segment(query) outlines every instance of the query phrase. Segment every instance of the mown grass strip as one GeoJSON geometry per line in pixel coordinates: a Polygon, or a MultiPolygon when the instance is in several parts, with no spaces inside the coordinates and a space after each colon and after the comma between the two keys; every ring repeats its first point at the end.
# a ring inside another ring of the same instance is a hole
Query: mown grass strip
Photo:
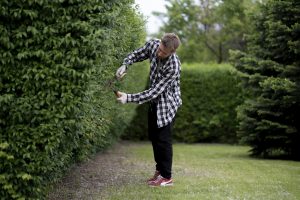
{"type": "Polygon", "coordinates": [[[246,152],[251,148],[243,146],[220,145],[214,144],[198,144],[194,145],[178,144],[174,145],[174,153],[173,176],[175,183],[173,187],[165,188],[151,188],[146,185],[145,180],[152,175],[153,167],[152,149],[149,143],[130,144],[127,149],[131,156],[126,160],[125,165],[131,165],[132,169],[128,173],[133,174],[126,184],[109,187],[94,199],[110,199],[114,200],[121,199],[139,200],[144,199],[176,199],[180,200],[191,199],[198,200],[205,199],[209,200],[233,199],[258,200],[256,199],[273,200],[283,199],[290,200],[295,200],[300,199],[300,192],[299,188],[300,182],[300,162],[280,160],[266,160],[250,158],[246,152]]]}

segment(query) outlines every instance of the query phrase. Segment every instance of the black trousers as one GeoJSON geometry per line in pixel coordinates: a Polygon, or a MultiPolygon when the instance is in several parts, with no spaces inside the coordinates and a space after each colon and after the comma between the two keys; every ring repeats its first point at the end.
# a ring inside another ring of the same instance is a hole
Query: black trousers
{"type": "Polygon", "coordinates": [[[153,151],[154,155],[154,159],[156,163],[156,168],[164,178],[171,178],[173,150],[172,145],[172,130],[173,122],[169,124],[166,126],[159,128],[157,126],[157,113],[156,106],[154,103],[150,103],[148,115],[148,133],[149,139],[152,143],[153,151]]]}

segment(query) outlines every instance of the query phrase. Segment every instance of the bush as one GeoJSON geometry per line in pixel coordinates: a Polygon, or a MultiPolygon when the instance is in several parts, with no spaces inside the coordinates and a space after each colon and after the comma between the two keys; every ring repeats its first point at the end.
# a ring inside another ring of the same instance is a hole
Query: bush
{"type": "Polygon", "coordinates": [[[83,159],[90,153],[109,144],[114,136],[109,135],[109,126],[112,121],[111,117],[115,109],[106,95],[112,92],[104,90],[104,76],[111,74],[116,69],[112,67],[120,64],[120,58],[134,46],[144,35],[139,33],[143,27],[140,18],[135,14],[131,0],[116,1],[76,0],[62,0],[44,1],[40,0],[18,1],[0,1],[0,46],[0,57],[1,63],[0,76],[0,199],[43,199],[48,184],[60,176],[67,167],[77,159],[83,159]]]}
{"type": "MultiPolygon", "coordinates": [[[[211,64],[183,64],[183,67],[181,75],[181,88],[183,104],[177,114],[174,129],[174,139],[179,142],[216,142],[235,143],[239,140],[236,135],[236,128],[237,124],[236,117],[236,107],[241,104],[245,95],[240,87],[236,72],[230,65],[226,64],[221,65],[211,64]]],[[[134,140],[147,140],[147,117],[148,105],[140,105],[128,129],[126,129],[125,134],[122,138],[134,140]]],[[[143,77],[148,75],[147,73],[141,72],[143,77]]],[[[143,83],[147,83],[145,79],[143,83]]]]}
{"type": "MultiPolygon", "coordinates": [[[[147,140],[147,131],[148,119],[147,115],[148,109],[148,104],[126,104],[122,106],[122,112],[124,116],[122,123],[122,128],[118,128],[122,133],[122,139],[129,140],[147,140]]],[[[140,92],[148,88],[149,76],[149,70],[150,68],[149,61],[143,61],[145,62],[138,63],[131,66],[129,68],[127,76],[122,84],[122,88],[125,92],[129,93],[133,93],[140,92]]]]}
{"type": "MultiPolygon", "coordinates": [[[[108,14],[110,22],[108,28],[103,29],[102,24],[99,25],[98,29],[102,30],[99,36],[101,39],[97,50],[99,55],[96,64],[91,73],[91,77],[89,81],[90,86],[86,92],[84,107],[84,112],[82,116],[83,124],[83,138],[81,140],[83,146],[80,147],[79,157],[83,158],[90,154],[109,146],[119,138],[122,132],[122,127],[120,127],[127,116],[124,115],[122,111],[122,105],[116,102],[116,97],[111,88],[108,87],[108,82],[115,77],[115,73],[117,69],[123,61],[123,59],[131,50],[136,48],[143,44],[146,35],[143,22],[139,15],[137,15],[131,5],[132,1],[124,1],[122,2],[114,3],[114,7],[110,6],[110,14],[108,14]]],[[[123,82],[118,82],[115,80],[112,85],[113,87],[121,90],[123,82]]]]}
{"type": "Polygon", "coordinates": [[[217,65],[215,64],[193,64],[189,65],[183,65],[181,81],[181,87],[183,104],[177,115],[174,130],[174,137],[177,141],[190,142],[213,142],[234,143],[238,141],[236,134],[236,127],[237,123],[236,118],[236,107],[242,102],[244,95],[239,83],[236,72],[230,65],[226,64],[217,65]]]}

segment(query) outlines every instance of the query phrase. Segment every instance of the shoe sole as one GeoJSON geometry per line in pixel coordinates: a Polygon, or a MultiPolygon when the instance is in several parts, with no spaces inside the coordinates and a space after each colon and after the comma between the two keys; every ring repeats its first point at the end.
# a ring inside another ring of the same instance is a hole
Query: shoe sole
{"type": "Polygon", "coordinates": [[[166,187],[173,186],[173,183],[166,183],[168,184],[158,185],[152,185],[148,184],[149,187],[166,187]]]}
{"type": "Polygon", "coordinates": [[[173,186],[173,183],[167,183],[169,184],[159,185],[162,187],[166,187],[173,186]]]}

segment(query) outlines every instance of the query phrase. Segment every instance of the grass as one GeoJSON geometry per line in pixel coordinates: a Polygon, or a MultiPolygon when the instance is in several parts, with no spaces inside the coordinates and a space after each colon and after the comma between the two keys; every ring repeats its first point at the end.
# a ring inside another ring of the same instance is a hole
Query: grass
{"type": "Polygon", "coordinates": [[[232,200],[295,200],[300,199],[300,162],[280,160],[268,160],[249,158],[247,152],[250,147],[239,146],[198,144],[194,145],[178,144],[174,145],[173,172],[174,186],[163,188],[150,188],[145,184],[145,180],[152,175],[153,169],[153,162],[152,149],[150,143],[135,143],[128,146],[126,150],[130,155],[124,164],[132,167],[129,173],[132,173],[131,180],[123,184],[109,186],[94,199],[108,199],[115,200],[119,199],[142,200],[147,199],[198,200],[225,200],[223,199],[232,200]]]}

